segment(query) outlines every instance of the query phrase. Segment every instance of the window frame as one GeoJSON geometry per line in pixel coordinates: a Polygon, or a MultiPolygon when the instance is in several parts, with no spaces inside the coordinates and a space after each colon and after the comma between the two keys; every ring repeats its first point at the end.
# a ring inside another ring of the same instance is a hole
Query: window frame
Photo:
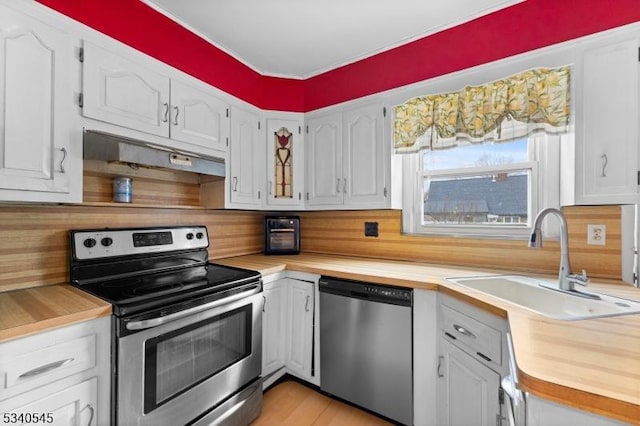
{"type": "MultiPolygon", "coordinates": [[[[564,135],[551,135],[544,133],[538,133],[528,136],[529,161],[510,164],[429,171],[423,170],[423,161],[422,152],[407,154],[398,154],[403,156],[403,232],[411,234],[458,237],[511,239],[527,239],[531,231],[532,223],[537,212],[543,208],[552,207],[558,208],[560,203],[560,146],[564,135]],[[528,222],[525,227],[521,225],[461,224],[440,224],[424,225],[422,221],[424,200],[424,180],[426,176],[439,177],[456,176],[485,173],[496,173],[500,171],[519,170],[530,169],[530,187],[528,197],[528,222]]],[[[554,234],[553,229],[548,229],[549,233],[554,234]]]]}

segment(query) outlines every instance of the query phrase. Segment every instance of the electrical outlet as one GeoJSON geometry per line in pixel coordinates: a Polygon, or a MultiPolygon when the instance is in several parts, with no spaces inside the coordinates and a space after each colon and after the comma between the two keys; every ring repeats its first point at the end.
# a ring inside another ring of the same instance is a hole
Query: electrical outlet
{"type": "Polygon", "coordinates": [[[592,245],[606,245],[606,226],[601,224],[587,224],[587,244],[592,245]]]}

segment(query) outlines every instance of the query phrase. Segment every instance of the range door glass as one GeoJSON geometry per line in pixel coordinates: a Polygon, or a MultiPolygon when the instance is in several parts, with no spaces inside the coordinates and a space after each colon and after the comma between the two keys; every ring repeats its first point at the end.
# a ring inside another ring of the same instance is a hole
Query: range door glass
{"type": "Polygon", "coordinates": [[[145,341],[144,406],[144,414],[148,413],[175,397],[217,374],[223,374],[224,370],[251,354],[252,312],[250,304],[240,308],[153,338],[145,341]]]}

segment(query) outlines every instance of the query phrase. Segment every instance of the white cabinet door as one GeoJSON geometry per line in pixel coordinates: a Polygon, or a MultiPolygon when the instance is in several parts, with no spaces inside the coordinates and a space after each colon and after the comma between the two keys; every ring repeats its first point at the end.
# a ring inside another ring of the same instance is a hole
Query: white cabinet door
{"type": "Polygon", "coordinates": [[[75,194],[70,193],[74,180],[81,180],[81,151],[79,143],[79,131],[73,129],[77,124],[73,95],[78,63],[74,56],[74,43],[68,35],[41,22],[0,5],[0,200],[38,201],[81,201],[82,191],[80,184],[75,194]]]}
{"type": "Polygon", "coordinates": [[[308,121],[308,132],[306,144],[306,152],[307,202],[308,206],[329,205],[339,205],[343,203],[342,158],[342,117],[341,113],[336,113],[308,121]]]}
{"type": "Polygon", "coordinates": [[[9,408],[5,417],[12,424],[47,424],[65,426],[80,426],[97,425],[98,411],[98,378],[92,378],[57,392],[52,393],[48,396],[24,406],[13,408],[9,408]],[[13,421],[14,417],[17,421],[13,421]]]}
{"type": "Polygon", "coordinates": [[[262,348],[263,348],[262,361],[262,376],[264,377],[285,366],[284,353],[285,339],[284,339],[286,315],[286,279],[271,282],[264,285],[263,325],[262,348]]]}
{"type": "Polygon", "coordinates": [[[229,163],[227,169],[227,181],[228,207],[255,208],[260,207],[262,194],[260,188],[260,182],[264,174],[260,173],[263,155],[263,144],[260,144],[260,122],[258,113],[238,108],[232,107],[230,112],[231,124],[229,155],[229,163]]]}
{"type": "Polygon", "coordinates": [[[312,357],[314,330],[313,324],[314,314],[314,284],[310,282],[293,279],[287,279],[288,306],[289,312],[287,322],[288,329],[287,334],[285,361],[287,368],[300,378],[310,380],[312,376],[312,357]]]}
{"type": "Polygon", "coordinates": [[[386,186],[388,155],[383,142],[384,128],[384,118],[382,105],[373,104],[352,110],[346,111],[343,116],[344,125],[343,148],[343,180],[342,185],[345,206],[355,206],[363,208],[377,208],[385,207],[387,193],[386,186]]]}
{"type": "Polygon", "coordinates": [[[226,103],[215,97],[176,80],[171,80],[171,126],[170,133],[172,139],[194,144],[206,149],[225,153],[229,135],[228,107],[226,103]]]}
{"type": "Polygon", "coordinates": [[[152,134],[169,137],[170,107],[170,79],[139,64],[85,41],[84,46],[83,89],[83,112],[84,116],[152,134]]]}
{"type": "Polygon", "coordinates": [[[271,206],[285,207],[291,209],[297,209],[304,206],[303,194],[304,186],[304,142],[302,132],[301,122],[296,120],[278,119],[267,119],[266,131],[267,145],[266,143],[267,195],[266,203],[271,206]]]}
{"type": "Polygon", "coordinates": [[[639,125],[640,121],[640,64],[638,57],[639,39],[633,39],[585,50],[583,57],[583,80],[581,86],[583,99],[579,99],[576,106],[578,119],[577,130],[577,200],[579,204],[605,204],[634,203],[638,202],[639,145],[640,141],[639,125]]]}
{"type": "Polygon", "coordinates": [[[494,426],[500,423],[500,402],[499,398],[500,382],[500,375],[477,361],[449,342],[442,336],[440,342],[440,354],[438,366],[438,424],[444,426],[466,426],[470,425],[485,426],[494,426]]]}
{"type": "Polygon", "coordinates": [[[383,103],[374,103],[311,119],[308,123],[306,146],[307,205],[311,207],[357,209],[385,208],[390,205],[387,188],[389,185],[390,151],[385,148],[385,117],[383,103]]]}

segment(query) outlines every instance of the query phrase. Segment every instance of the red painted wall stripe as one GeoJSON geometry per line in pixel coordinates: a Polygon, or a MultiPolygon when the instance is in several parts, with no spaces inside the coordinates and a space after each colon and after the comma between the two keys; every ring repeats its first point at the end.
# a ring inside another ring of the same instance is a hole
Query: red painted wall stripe
{"type": "Polygon", "coordinates": [[[640,0],[528,0],[514,6],[380,54],[308,79],[305,86],[305,110],[308,111],[431,78],[590,34],[634,22],[640,21],[640,0]]]}
{"type": "Polygon", "coordinates": [[[260,108],[286,111],[305,112],[456,71],[611,28],[640,21],[640,0],[529,0],[464,24],[305,80],[299,80],[262,76],[227,54],[186,30],[138,0],[37,0],[42,3],[70,17],[260,108]]]}

